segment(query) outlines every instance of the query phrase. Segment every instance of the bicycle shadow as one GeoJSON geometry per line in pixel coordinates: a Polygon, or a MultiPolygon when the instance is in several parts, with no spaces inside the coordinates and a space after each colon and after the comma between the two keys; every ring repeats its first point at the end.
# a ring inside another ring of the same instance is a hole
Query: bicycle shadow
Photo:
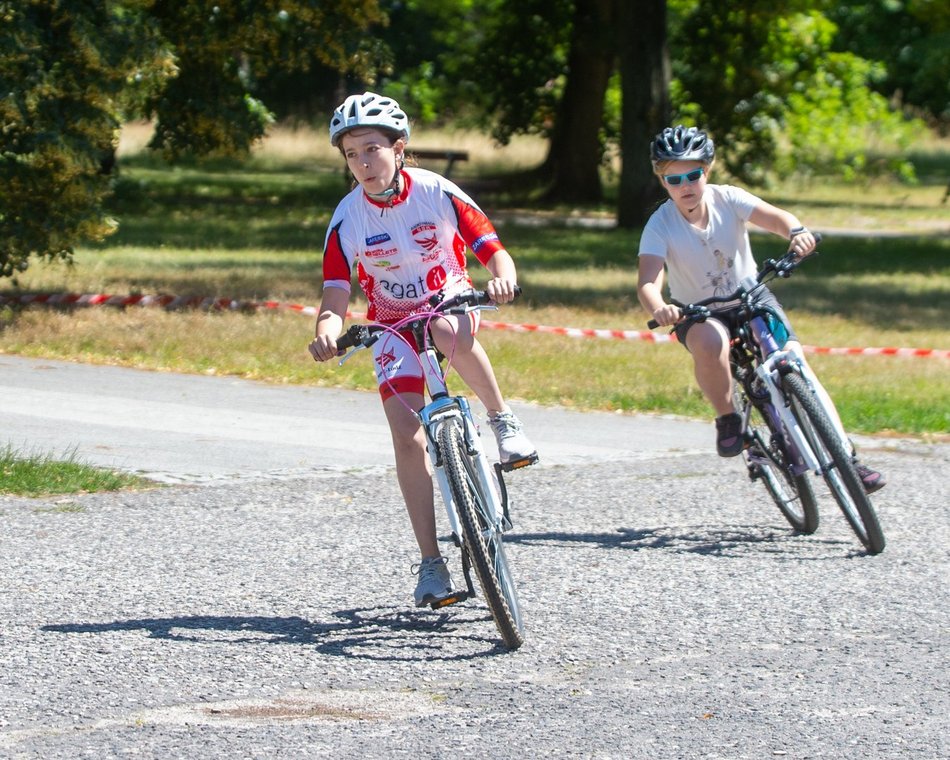
{"type": "Polygon", "coordinates": [[[330,621],[312,621],[302,617],[236,616],[178,616],[158,618],[141,618],[98,623],[73,623],[44,625],[40,630],[53,633],[103,634],[144,630],[148,637],[183,643],[219,644],[243,646],[284,645],[315,647],[320,654],[377,661],[466,661],[508,652],[495,635],[494,624],[486,610],[468,606],[438,612],[381,606],[341,610],[333,613],[330,621]]]}
{"type": "Polygon", "coordinates": [[[697,554],[705,556],[735,556],[764,552],[798,560],[830,559],[831,555],[802,554],[803,540],[813,544],[812,549],[837,549],[833,558],[840,559],[842,555],[837,550],[849,542],[834,538],[808,536],[766,525],[714,526],[699,524],[693,525],[663,526],[637,529],[618,528],[613,532],[590,532],[574,533],[554,531],[539,533],[514,533],[505,535],[506,543],[543,546],[559,545],[566,546],[578,543],[591,544],[603,549],[620,549],[636,551],[660,550],[683,554],[697,554]]]}

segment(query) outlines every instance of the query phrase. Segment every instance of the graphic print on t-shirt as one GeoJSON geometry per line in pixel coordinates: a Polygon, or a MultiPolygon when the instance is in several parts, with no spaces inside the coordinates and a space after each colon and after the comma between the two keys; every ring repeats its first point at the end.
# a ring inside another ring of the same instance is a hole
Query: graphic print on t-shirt
{"type": "Polygon", "coordinates": [[[721,251],[717,248],[713,253],[716,262],[717,270],[711,271],[707,271],[707,276],[713,289],[713,295],[718,296],[723,296],[735,291],[737,284],[734,277],[735,257],[728,257],[721,251]]]}

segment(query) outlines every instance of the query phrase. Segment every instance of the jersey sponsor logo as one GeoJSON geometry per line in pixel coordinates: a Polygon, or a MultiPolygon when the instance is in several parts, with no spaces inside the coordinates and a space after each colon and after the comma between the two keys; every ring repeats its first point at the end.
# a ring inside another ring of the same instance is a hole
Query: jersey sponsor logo
{"type": "Polygon", "coordinates": [[[429,232],[433,232],[437,230],[437,226],[431,222],[422,222],[415,225],[411,228],[411,233],[413,237],[429,232]]]}
{"type": "Polygon", "coordinates": [[[414,237],[415,242],[428,251],[434,251],[439,245],[437,235],[433,234],[430,236],[414,237]]]}
{"type": "Polygon", "coordinates": [[[473,242],[472,247],[473,252],[477,252],[480,247],[489,242],[497,241],[500,238],[496,232],[493,232],[482,235],[473,242]]]}
{"type": "Polygon", "coordinates": [[[430,291],[440,290],[445,284],[447,279],[446,272],[442,266],[436,266],[429,271],[426,277],[426,283],[430,291]]]}
{"type": "Polygon", "coordinates": [[[442,288],[448,279],[445,269],[440,265],[434,267],[427,272],[424,279],[420,277],[411,282],[396,282],[381,278],[378,281],[379,287],[387,292],[392,299],[403,300],[412,300],[417,301],[431,292],[442,288]]]}
{"type": "Polygon", "coordinates": [[[389,233],[384,232],[384,233],[377,234],[366,238],[365,243],[368,246],[373,246],[378,245],[391,240],[391,237],[389,233]]]}
{"type": "Polygon", "coordinates": [[[418,300],[424,297],[428,293],[425,283],[420,276],[416,281],[407,283],[403,282],[395,282],[380,278],[378,281],[379,286],[389,294],[393,298],[399,300],[407,299],[412,300],[418,300]]]}
{"type": "Polygon", "coordinates": [[[379,375],[392,377],[398,373],[403,363],[403,358],[397,359],[395,352],[393,350],[389,350],[380,354],[377,358],[377,363],[379,366],[379,375]]]}
{"type": "Polygon", "coordinates": [[[365,251],[364,256],[369,259],[379,258],[385,256],[390,256],[397,253],[398,249],[390,247],[392,248],[383,248],[365,251]]]}
{"type": "Polygon", "coordinates": [[[411,234],[415,242],[427,251],[434,251],[439,245],[437,233],[437,227],[434,223],[426,221],[418,223],[411,228],[411,234]]]}

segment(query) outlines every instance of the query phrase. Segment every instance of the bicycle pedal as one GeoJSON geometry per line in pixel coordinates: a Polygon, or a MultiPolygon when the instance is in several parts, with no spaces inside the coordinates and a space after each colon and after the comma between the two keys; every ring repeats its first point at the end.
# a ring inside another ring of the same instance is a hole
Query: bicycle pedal
{"type": "Polygon", "coordinates": [[[469,596],[468,591],[460,590],[448,596],[433,602],[430,605],[431,609],[435,610],[461,602],[466,600],[469,596]]]}
{"type": "Polygon", "coordinates": [[[504,463],[500,463],[501,469],[506,472],[524,468],[539,462],[539,457],[537,453],[534,453],[526,457],[518,460],[511,461],[504,463]]]}

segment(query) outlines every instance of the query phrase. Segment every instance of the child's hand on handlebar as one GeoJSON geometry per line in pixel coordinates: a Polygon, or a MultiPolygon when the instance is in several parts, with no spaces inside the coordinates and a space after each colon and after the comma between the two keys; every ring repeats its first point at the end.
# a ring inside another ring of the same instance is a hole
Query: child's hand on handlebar
{"type": "Polygon", "coordinates": [[[324,334],[316,337],[311,342],[308,347],[309,352],[315,361],[320,362],[328,361],[337,357],[338,353],[336,341],[328,335],[324,334]]]}
{"type": "Polygon", "coordinates": [[[486,284],[486,292],[496,304],[502,304],[511,302],[516,297],[517,283],[513,280],[502,277],[495,277],[486,284]]]}
{"type": "Polygon", "coordinates": [[[814,251],[818,242],[818,237],[806,228],[802,227],[792,231],[789,246],[789,251],[795,255],[796,260],[801,260],[814,251]]]}
{"type": "Polygon", "coordinates": [[[667,303],[653,311],[653,318],[659,326],[672,326],[681,320],[682,313],[679,307],[672,304],[667,303]]]}

